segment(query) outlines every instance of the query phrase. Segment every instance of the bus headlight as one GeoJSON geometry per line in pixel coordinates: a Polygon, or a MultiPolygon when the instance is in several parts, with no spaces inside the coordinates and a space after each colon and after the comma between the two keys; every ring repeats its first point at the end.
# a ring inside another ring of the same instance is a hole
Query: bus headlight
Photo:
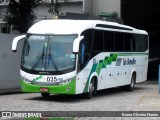
{"type": "Polygon", "coordinates": [[[21,75],[21,80],[22,80],[27,83],[30,84],[32,82],[30,80],[22,76],[21,75]]]}

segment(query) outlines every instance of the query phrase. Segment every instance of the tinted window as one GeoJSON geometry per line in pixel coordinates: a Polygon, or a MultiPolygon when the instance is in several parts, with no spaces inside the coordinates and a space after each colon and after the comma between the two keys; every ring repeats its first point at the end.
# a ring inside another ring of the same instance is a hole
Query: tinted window
{"type": "Polygon", "coordinates": [[[135,46],[135,51],[138,52],[145,52],[148,48],[148,43],[147,36],[146,35],[134,34],[135,46]]]}
{"type": "Polygon", "coordinates": [[[97,30],[95,30],[94,42],[94,46],[93,51],[103,51],[103,31],[97,30]]]}
{"type": "Polygon", "coordinates": [[[133,34],[127,33],[125,33],[125,51],[135,51],[135,42],[133,38],[133,34]]]}
{"type": "Polygon", "coordinates": [[[124,51],[124,33],[119,32],[115,32],[115,51],[124,51]]]}
{"type": "Polygon", "coordinates": [[[105,31],[104,34],[104,50],[107,51],[114,51],[114,33],[112,32],[105,31]]]}

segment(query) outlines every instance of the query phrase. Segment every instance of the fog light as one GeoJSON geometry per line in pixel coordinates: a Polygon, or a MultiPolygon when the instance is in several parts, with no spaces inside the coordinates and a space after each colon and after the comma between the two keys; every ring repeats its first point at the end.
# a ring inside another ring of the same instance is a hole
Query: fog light
{"type": "Polygon", "coordinates": [[[71,89],[71,87],[70,86],[66,88],[66,91],[70,91],[71,89]]]}

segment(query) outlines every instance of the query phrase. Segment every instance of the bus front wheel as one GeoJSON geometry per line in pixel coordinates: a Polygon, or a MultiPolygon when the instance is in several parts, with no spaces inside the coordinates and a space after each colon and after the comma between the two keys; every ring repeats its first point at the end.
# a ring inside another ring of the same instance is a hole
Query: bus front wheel
{"type": "Polygon", "coordinates": [[[41,96],[44,98],[48,98],[50,95],[50,93],[41,93],[41,96]]]}
{"type": "Polygon", "coordinates": [[[88,94],[87,92],[85,95],[87,99],[91,99],[93,94],[97,92],[95,92],[96,90],[95,81],[93,77],[90,83],[89,88],[88,94]]]}

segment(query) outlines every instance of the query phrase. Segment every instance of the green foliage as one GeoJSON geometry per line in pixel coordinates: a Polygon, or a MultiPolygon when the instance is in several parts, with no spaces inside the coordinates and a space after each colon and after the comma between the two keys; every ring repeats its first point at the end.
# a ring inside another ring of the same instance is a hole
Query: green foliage
{"type": "Polygon", "coordinates": [[[26,33],[28,29],[33,23],[33,22],[36,18],[36,16],[34,12],[34,8],[35,8],[43,1],[41,0],[10,0],[10,2],[8,6],[8,8],[6,12],[5,19],[4,19],[9,25],[13,25],[15,30],[17,30],[21,33],[26,33]]]}

